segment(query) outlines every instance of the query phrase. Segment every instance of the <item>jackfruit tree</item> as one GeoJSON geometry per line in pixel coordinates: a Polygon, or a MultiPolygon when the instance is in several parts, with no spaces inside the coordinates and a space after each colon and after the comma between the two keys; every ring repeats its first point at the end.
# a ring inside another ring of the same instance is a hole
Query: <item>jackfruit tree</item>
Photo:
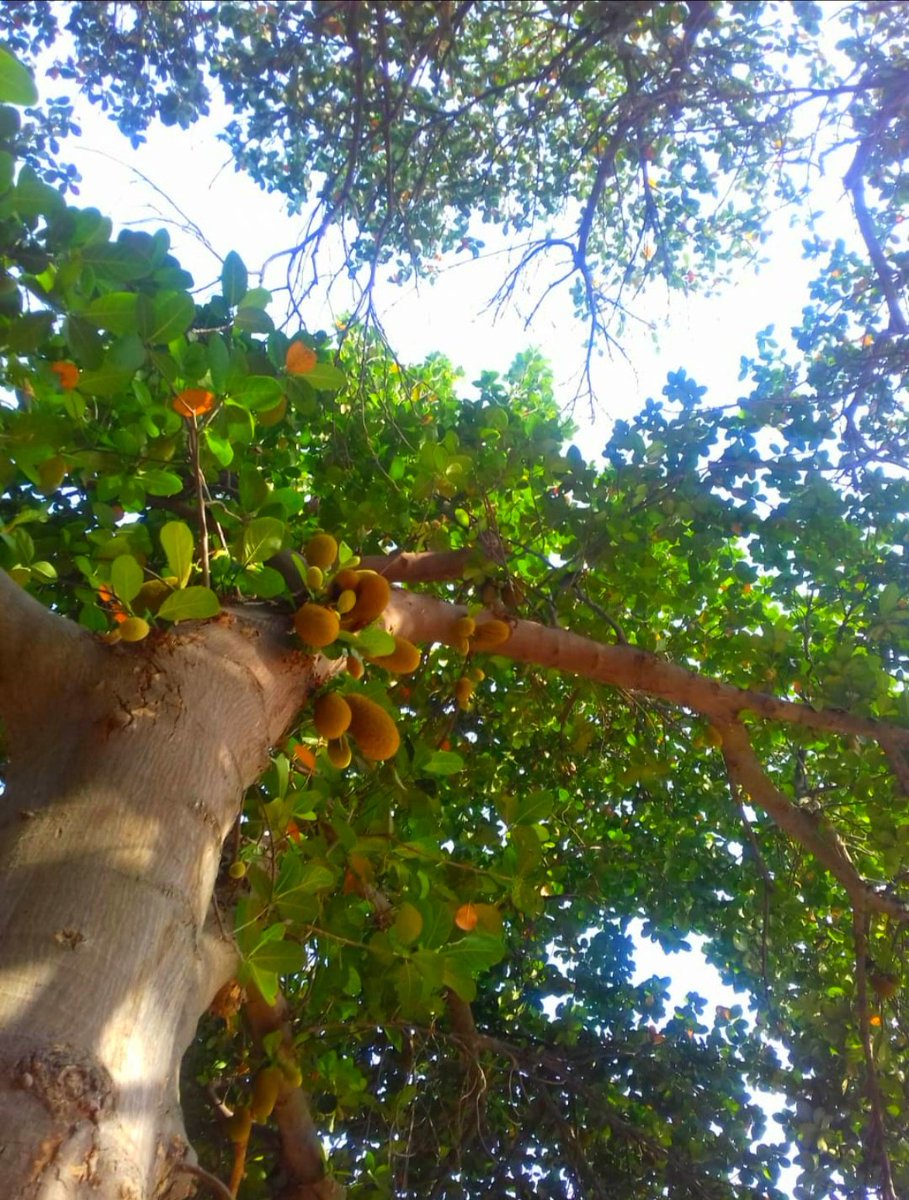
{"type": "MultiPolygon", "coordinates": [[[[600,461],[584,461],[554,400],[550,368],[532,352],[467,388],[441,357],[403,366],[375,337],[351,327],[339,348],[325,332],[285,322],[234,252],[204,295],[172,254],[166,232],[115,231],[104,214],[67,203],[53,125],[23,64],[0,52],[0,567],[0,698],[5,758],[0,827],[0,1192],[13,1198],[341,1197],[781,1197],[780,1166],[794,1158],[800,1196],[897,1196],[909,1183],[905,1000],[909,598],[907,550],[905,253],[900,242],[905,54],[899,6],[851,5],[842,53],[866,64],[852,82],[812,85],[840,123],[856,220],[855,246],[805,238],[818,277],[792,348],[765,332],[744,362],[740,396],[712,397],[682,368],[634,420],[616,423],[600,461]],[[632,924],[671,953],[702,937],[703,953],[742,994],[742,1005],[710,1008],[698,993],[668,1009],[666,978],[634,981],[632,924]],[[772,1137],[761,1091],[779,1108],[772,1137]]],[[[514,38],[530,20],[618,22],[583,53],[626,44],[654,55],[680,21],[728,47],[716,78],[746,87],[758,5],[653,5],[517,5],[514,38]]],[[[408,20],[504,21],[515,6],[72,6],[73,21],[126,13],[172,37],[172,21],[272,21],[300,12],[349,26],[366,13],[399,49],[408,20]]],[[[665,256],[690,233],[695,254],[739,253],[666,185],[665,256]]],[[[2,19],[51,38],[55,7],[7,4],[2,19]]],[[[753,204],[770,196],[776,166],[754,143],[753,204]]],[[[707,156],[724,169],[725,133],[706,122],[707,156]]],[[[127,100],[144,75],[110,55],[127,100]]],[[[761,232],[758,211],[735,211],[743,236],[761,232]]],[[[700,64],[692,32],[683,64],[700,64]]]]}

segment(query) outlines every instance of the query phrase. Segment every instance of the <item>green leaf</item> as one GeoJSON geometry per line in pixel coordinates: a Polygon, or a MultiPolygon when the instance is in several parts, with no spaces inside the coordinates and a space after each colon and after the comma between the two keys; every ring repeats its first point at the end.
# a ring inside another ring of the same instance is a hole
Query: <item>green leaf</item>
{"type": "Polygon", "coordinates": [[[443,776],[453,775],[464,769],[464,759],[455,752],[438,750],[432,752],[427,760],[421,763],[420,768],[422,772],[443,776]]]}
{"type": "Polygon", "coordinates": [[[223,265],[221,275],[221,283],[222,293],[227,304],[232,307],[237,306],[248,291],[248,272],[240,256],[236,252],[232,251],[226,255],[223,265]]]}
{"type": "Polygon", "coordinates": [[[210,426],[203,431],[204,442],[220,466],[225,467],[229,466],[233,460],[234,450],[231,438],[225,437],[210,426]]]}
{"type": "Polygon", "coordinates": [[[304,894],[312,894],[334,887],[337,881],[338,874],[335,869],[324,863],[312,861],[304,864],[302,869],[297,887],[304,894]]]}
{"type": "Polygon", "coordinates": [[[308,384],[319,390],[339,390],[346,385],[347,379],[344,373],[332,364],[319,362],[302,377],[308,384]]]}
{"type": "Polygon", "coordinates": [[[217,392],[222,392],[226,389],[230,365],[230,354],[224,339],[219,333],[212,333],[209,337],[206,347],[210,374],[213,389],[217,392]]]}
{"type": "Polygon", "coordinates": [[[475,978],[501,960],[505,951],[502,939],[486,933],[473,932],[468,934],[445,949],[444,956],[446,963],[451,965],[451,969],[459,974],[468,975],[475,978]]]}
{"type": "Polygon", "coordinates": [[[177,587],[184,588],[191,574],[194,552],[194,540],[191,530],[184,522],[170,521],[163,526],[159,535],[161,544],[167,558],[169,574],[177,579],[177,587]]]}
{"type": "Polygon", "coordinates": [[[189,586],[173,593],[163,602],[158,611],[160,617],[176,622],[181,620],[204,619],[217,615],[220,610],[220,603],[215,593],[209,588],[202,586],[189,586]]]}
{"type": "Polygon", "coordinates": [[[283,395],[283,384],[276,378],[270,376],[250,375],[238,380],[231,386],[231,396],[234,401],[253,411],[264,411],[274,407],[283,395]]]}
{"type": "Polygon", "coordinates": [[[546,820],[552,813],[555,798],[548,792],[541,790],[534,790],[519,798],[516,805],[514,819],[515,823],[523,825],[536,824],[546,820]]]}
{"type": "Polygon", "coordinates": [[[248,307],[265,310],[272,301],[272,296],[271,292],[264,288],[259,287],[251,289],[246,292],[239,304],[241,310],[248,307]]]}
{"type": "Polygon", "coordinates": [[[153,296],[150,308],[141,309],[138,325],[138,332],[145,341],[152,344],[165,344],[175,339],[189,328],[195,317],[195,303],[189,293],[176,291],[166,291],[153,296]]]}
{"type": "Polygon", "coordinates": [[[0,102],[30,107],[38,102],[38,90],[30,71],[6,49],[0,46],[0,102]]]}
{"type": "Polygon", "coordinates": [[[124,554],[114,559],[111,566],[111,585],[112,589],[119,599],[128,605],[138,593],[144,581],[144,573],[138,561],[130,555],[124,554]]]}
{"type": "Polygon", "coordinates": [[[281,549],[285,534],[285,527],[284,523],[272,517],[256,517],[243,530],[239,557],[245,565],[264,561],[275,554],[281,549]]]}
{"type": "Polygon", "coordinates": [[[160,469],[142,471],[141,481],[148,494],[158,496],[172,496],[181,492],[183,488],[183,480],[174,472],[160,469]]]}
{"type": "Polygon", "coordinates": [[[453,920],[451,912],[448,906],[430,898],[414,902],[423,919],[421,945],[428,950],[434,950],[440,948],[447,942],[453,927],[453,920]]]}
{"type": "Polygon", "coordinates": [[[394,636],[378,625],[370,625],[356,634],[355,641],[358,648],[368,657],[379,657],[392,653],[395,648],[394,636]]]}
{"type": "Polygon", "coordinates": [[[240,308],[234,320],[234,329],[239,332],[265,334],[273,332],[275,327],[271,317],[266,313],[256,308],[240,308]]]}
{"type": "Polygon", "coordinates": [[[416,941],[420,935],[423,927],[423,917],[418,908],[412,903],[405,901],[399,906],[396,916],[393,929],[400,942],[407,945],[416,941]]]}
{"type": "Polygon", "coordinates": [[[138,333],[138,295],[130,292],[111,292],[97,298],[90,303],[82,315],[85,320],[98,327],[117,334],[138,333]]]}

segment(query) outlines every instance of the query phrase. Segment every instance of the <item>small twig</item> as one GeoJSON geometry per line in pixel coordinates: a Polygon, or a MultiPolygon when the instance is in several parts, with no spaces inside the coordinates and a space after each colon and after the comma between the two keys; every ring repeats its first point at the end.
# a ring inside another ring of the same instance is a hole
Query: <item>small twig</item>
{"type": "Polygon", "coordinates": [[[209,541],[205,495],[205,481],[201,469],[199,449],[199,431],[194,414],[191,423],[187,421],[189,448],[195,486],[197,511],[199,523],[203,586],[210,587],[210,572],[209,541]]]}

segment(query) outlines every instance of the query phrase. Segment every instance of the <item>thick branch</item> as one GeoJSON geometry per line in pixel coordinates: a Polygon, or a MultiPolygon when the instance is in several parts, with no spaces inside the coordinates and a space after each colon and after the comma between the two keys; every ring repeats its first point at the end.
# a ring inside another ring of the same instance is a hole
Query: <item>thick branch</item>
{"type": "Polygon", "coordinates": [[[877,891],[863,879],[856,869],[845,847],[831,827],[821,819],[792,802],[773,784],[753,750],[746,729],[738,722],[716,725],[723,739],[723,751],[729,775],[749,796],[754,803],[768,813],[778,827],[802,846],[841,883],[856,910],[884,913],[903,923],[909,923],[909,908],[896,897],[877,891]]]}
{"type": "Polygon", "coordinates": [[[40,706],[49,702],[57,703],[65,684],[69,689],[77,679],[97,677],[96,665],[104,649],[88,631],[50,611],[15,582],[8,574],[0,569],[0,716],[12,728],[40,706]]]}
{"type": "MultiPolygon", "coordinates": [[[[547,667],[632,691],[639,691],[695,711],[720,722],[735,720],[742,712],[749,711],[763,718],[826,732],[859,736],[901,747],[909,746],[909,730],[833,709],[816,710],[806,705],[730,685],[670,663],[651,653],[629,645],[607,645],[562,629],[544,626],[532,621],[511,619],[512,636],[491,652],[498,656],[547,667]]],[[[395,588],[384,618],[388,629],[417,643],[452,642],[454,621],[467,613],[466,607],[395,588]]]]}

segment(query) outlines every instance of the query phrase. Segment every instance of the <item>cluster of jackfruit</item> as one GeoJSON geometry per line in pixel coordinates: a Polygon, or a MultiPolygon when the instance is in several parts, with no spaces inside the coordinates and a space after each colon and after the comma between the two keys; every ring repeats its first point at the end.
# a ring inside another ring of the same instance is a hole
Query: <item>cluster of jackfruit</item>
{"type": "MultiPolygon", "coordinates": [[[[456,619],[452,625],[448,641],[458,652],[464,654],[490,652],[508,640],[511,635],[511,628],[506,622],[494,617],[477,623],[474,618],[466,615],[456,619]]],[[[477,684],[485,678],[485,674],[480,668],[474,667],[462,674],[455,684],[454,695],[460,709],[466,711],[470,709],[477,684]]]]}
{"type": "MultiPolygon", "coordinates": [[[[341,632],[356,633],[380,616],[391,598],[391,588],[386,578],[374,572],[347,565],[327,576],[337,559],[338,543],[329,533],[319,533],[308,542],[303,552],[307,565],[305,580],[311,594],[320,598],[304,604],[295,614],[294,623],[297,635],[309,646],[320,650],[335,641],[341,632]]],[[[400,737],[394,720],[380,704],[358,693],[331,691],[319,696],[314,705],[315,729],[326,741],[329,761],[340,770],[347,767],[352,759],[351,738],[365,758],[372,761],[383,761],[395,756],[400,744],[400,737]]],[[[407,674],[417,670],[421,661],[420,650],[406,638],[395,636],[393,648],[387,654],[366,656],[367,661],[393,674],[407,674]]],[[[365,669],[362,657],[351,653],[345,663],[347,673],[355,680],[362,678],[365,669]]]]}
{"type": "Polygon", "coordinates": [[[343,694],[332,690],[318,697],[314,706],[314,721],[317,732],[327,741],[328,758],[335,767],[343,769],[349,765],[352,755],[349,739],[353,738],[364,758],[373,761],[383,761],[393,757],[399,749],[400,737],[395,721],[379,704],[367,697],[354,693],[343,694]]]}
{"type": "Polygon", "coordinates": [[[491,618],[478,624],[471,616],[463,616],[453,621],[449,642],[461,654],[488,652],[507,641],[511,635],[511,628],[506,622],[496,618],[491,618]]]}
{"type": "MultiPolygon", "coordinates": [[[[319,533],[310,539],[303,551],[307,566],[304,578],[311,595],[320,597],[320,601],[311,600],[301,606],[294,618],[296,632],[303,642],[316,649],[322,649],[336,640],[340,631],[356,632],[372,622],[384,611],[391,597],[391,590],[387,579],[373,571],[359,570],[352,566],[344,566],[332,576],[326,577],[338,556],[338,543],[330,533],[319,533]]],[[[417,662],[407,669],[413,670],[420,660],[417,651],[417,662]]],[[[402,661],[413,661],[412,653],[402,661]]],[[[387,669],[402,670],[397,665],[387,669]]]]}

